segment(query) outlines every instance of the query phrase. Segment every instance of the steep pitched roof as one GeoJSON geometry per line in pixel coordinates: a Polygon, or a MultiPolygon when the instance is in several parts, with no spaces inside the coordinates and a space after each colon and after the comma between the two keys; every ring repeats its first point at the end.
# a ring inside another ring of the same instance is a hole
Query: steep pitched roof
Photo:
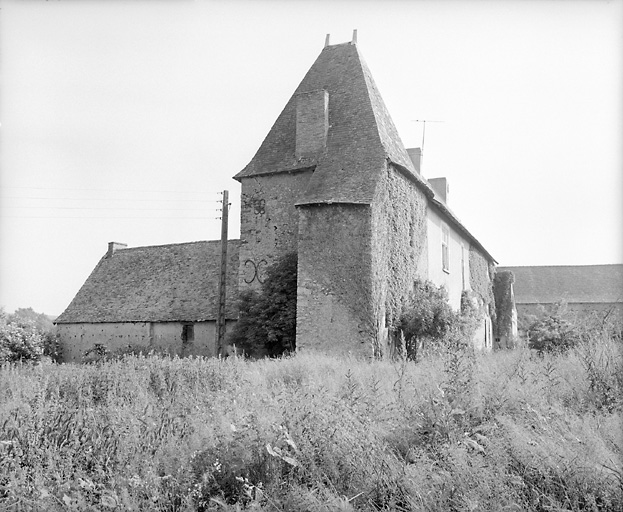
{"type": "Polygon", "coordinates": [[[564,266],[539,266],[499,267],[499,270],[511,270],[515,276],[514,290],[516,303],[521,304],[549,304],[564,300],[570,303],[606,303],[623,302],[623,264],[614,264],[610,265],[564,266]]]}
{"type": "MultiPolygon", "coordinates": [[[[131,248],[117,250],[112,256],[102,258],[66,310],[56,319],[56,323],[152,322],[215,320],[217,315],[218,278],[220,271],[220,241],[203,241],[189,243],[131,248]]],[[[226,318],[237,319],[238,267],[239,240],[230,240],[228,244],[228,264],[226,318]]]]}
{"type": "Polygon", "coordinates": [[[368,204],[372,202],[379,175],[385,168],[388,160],[400,167],[408,177],[432,193],[427,183],[418,175],[404,147],[367,66],[353,42],[325,47],[288,102],[250,163],[234,177],[238,180],[255,175],[316,167],[304,196],[298,204],[329,203],[355,203],[368,204]],[[297,94],[325,89],[329,94],[329,126],[325,153],[313,157],[297,158],[295,153],[297,94]]]}

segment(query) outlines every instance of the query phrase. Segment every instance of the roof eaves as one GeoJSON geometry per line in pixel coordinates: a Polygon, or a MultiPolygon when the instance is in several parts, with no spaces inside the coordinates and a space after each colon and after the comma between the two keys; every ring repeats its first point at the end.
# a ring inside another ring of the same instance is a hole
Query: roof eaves
{"type": "Polygon", "coordinates": [[[307,163],[300,165],[302,166],[284,168],[280,169],[267,171],[263,172],[256,172],[252,174],[241,175],[239,174],[232,178],[240,182],[244,178],[251,178],[261,176],[269,176],[279,174],[293,174],[307,171],[311,170],[315,170],[317,163],[307,163]]]}
{"type": "Polygon", "coordinates": [[[469,239],[471,243],[477,247],[486,257],[496,264],[498,263],[484,247],[467,229],[450,209],[442,202],[433,197],[429,199],[433,205],[457,228],[469,239]]]}
{"type": "Polygon", "coordinates": [[[428,198],[433,199],[434,197],[434,191],[430,185],[425,181],[421,178],[417,176],[410,170],[406,167],[401,164],[394,161],[389,157],[387,157],[388,163],[395,167],[402,175],[417,185],[425,194],[428,198]]]}

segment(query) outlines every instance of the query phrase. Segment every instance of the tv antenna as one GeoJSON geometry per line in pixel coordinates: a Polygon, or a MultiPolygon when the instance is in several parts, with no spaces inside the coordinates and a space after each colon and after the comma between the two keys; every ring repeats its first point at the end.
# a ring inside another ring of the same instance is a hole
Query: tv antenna
{"type": "Polygon", "coordinates": [[[442,123],[445,121],[439,120],[412,120],[413,122],[422,123],[423,123],[422,141],[421,148],[421,152],[423,156],[424,151],[425,135],[426,123],[442,123]]]}

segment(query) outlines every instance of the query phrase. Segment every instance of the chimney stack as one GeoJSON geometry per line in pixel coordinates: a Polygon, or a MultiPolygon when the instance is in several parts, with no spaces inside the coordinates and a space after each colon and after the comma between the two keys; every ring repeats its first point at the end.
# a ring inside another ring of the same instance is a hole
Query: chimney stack
{"type": "Polygon", "coordinates": [[[116,251],[122,249],[127,248],[127,244],[123,243],[113,242],[109,242],[108,245],[108,249],[106,257],[111,258],[116,251]]]}
{"type": "Polygon", "coordinates": [[[328,109],[329,99],[328,92],[324,89],[297,94],[296,117],[295,154],[297,158],[312,157],[317,156],[325,150],[328,131],[328,109]]]}
{"type": "Polygon", "coordinates": [[[446,204],[448,203],[449,187],[448,181],[444,176],[439,178],[434,178],[427,180],[433,189],[436,197],[446,204]]]}
{"type": "Polygon", "coordinates": [[[410,148],[406,150],[418,174],[421,174],[421,168],[422,152],[421,148],[410,148]]]}

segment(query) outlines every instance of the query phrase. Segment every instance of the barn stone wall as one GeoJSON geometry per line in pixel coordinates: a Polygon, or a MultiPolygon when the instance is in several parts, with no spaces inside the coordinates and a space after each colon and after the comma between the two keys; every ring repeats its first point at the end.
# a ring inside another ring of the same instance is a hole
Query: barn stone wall
{"type": "Polygon", "coordinates": [[[353,353],[367,356],[371,355],[375,332],[371,299],[371,208],[366,205],[324,204],[320,205],[308,205],[299,207],[298,279],[297,296],[297,350],[313,349],[335,354],[353,353]]]}
{"type": "MultiPolygon", "coordinates": [[[[214,321],[194,322],[194,340],[185,342],[182,339],[182,333],[183,323],[174,322],[156,323],[144,322],[61,324],[57,326],[62,342],[62,357],[64,362],[79,362],[83,359],[85,352],[91,349],[97,344],[103,345],[111,352],[133,348],[143,348],[147,351],[152,350],[180,356],[203,356],[210,357],[216,355],[215,343],[216,325],[214,321]]],[[[231,329],[236,321],[227,321],[226,330],[231,329]]]]}
{"type": "Polygon", "coordinates": [[[426,278],[427,270],[426,196],[415,185],[398,172],[389,164],[378,183],[372,209],[372,298],[376,336],[374,350],[376,356],[386,356],[391,332],[398,323],[416,278],[426,278]]]}
{"type": "Polygon", "coordinates": [[[312,169],[290,173],[282,173],[242,179],[241,204],[241,239],[239,253],[240,268],[239,275],[239,290],[243,291],[247,287],[259,288],[264,279],[266,268],[288,252],[297,251],[299,222],[295,205],[302,196],[313,173],[312,169]]]}

